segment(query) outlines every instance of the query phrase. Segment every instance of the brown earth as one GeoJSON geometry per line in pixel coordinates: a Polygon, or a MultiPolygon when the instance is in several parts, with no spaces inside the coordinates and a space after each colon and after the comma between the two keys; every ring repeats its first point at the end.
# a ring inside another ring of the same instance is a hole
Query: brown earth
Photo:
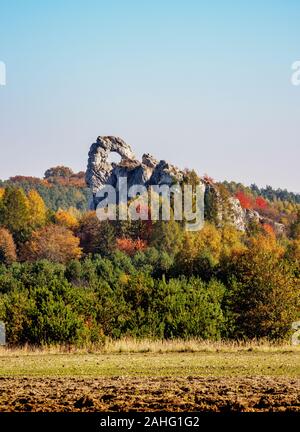
{"type": "Polygon", "coordinates": [[[66,412],[71,411],[159,411],[163,410],[176,412],[183,411],[300,411],[300,379],[295,378],[267,377],[220,378],[198,377],[174,378],[149,378],[113,377],[106,378],[0,378],[0,411],[66,412]]]}

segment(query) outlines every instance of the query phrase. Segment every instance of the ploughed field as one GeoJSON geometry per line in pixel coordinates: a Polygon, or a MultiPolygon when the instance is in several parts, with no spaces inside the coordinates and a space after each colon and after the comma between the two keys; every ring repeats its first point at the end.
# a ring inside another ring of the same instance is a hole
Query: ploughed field
{"type": "Polygon", "coordinates": [[[90,353],[29,352],[0,350],[0,411],[148,411],[163,410],[180,411],[300,411],[300,349],[264,350],[260,351],[251,349],[204,352],[90,353]]]}

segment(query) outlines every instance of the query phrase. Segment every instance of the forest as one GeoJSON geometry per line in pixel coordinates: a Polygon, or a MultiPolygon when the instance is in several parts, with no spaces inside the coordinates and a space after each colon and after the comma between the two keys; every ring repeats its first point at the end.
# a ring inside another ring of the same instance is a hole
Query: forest
{"type": "Polygon", "coordinates": [[[86,210],[89,192],[85,186],[83,173],[74,174],[68,167],[56,167],[46,171],[44,179],[18,176],[0,184],[0,319],[6,326],[8,343],[13,346],[28,344],[34,345],[103,343],[106,338],[117,339],[126,336],[157,339],[196,338],[215,340],[248,340],[264,338],[275,340],[287,339],[291,333],[291,324],[300,318],[300,212],[299,195],[269,188],[245,187],[235,182],[219,184],[220,190],[237,198],[244,209],[254,209],[266,217],[284,225],[284,232],[276,233],[271,224],[250,223],[246,231],[241,231],[227,221],[216,223],[214,211],[207,210],[204,228],[197,232],[186,231],[183,222],[169,221],[99,221],[95,212],[86,210]]]}

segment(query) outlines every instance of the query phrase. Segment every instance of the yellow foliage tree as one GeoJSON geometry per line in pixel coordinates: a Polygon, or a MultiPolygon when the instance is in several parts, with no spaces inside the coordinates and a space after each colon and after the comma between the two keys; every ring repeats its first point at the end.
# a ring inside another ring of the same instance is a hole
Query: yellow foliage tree
{"type": "Polygon", "coordinates": [[[266,233],[264,234],[259,234],[256,236],[250,238],[248,244],[249,249],[253,251],[257,251],[257,256],[261,253],[268,253],[273,254],[274,258],[277,259],[282,258],[285,252],[284,247],[278,242],[274,233],[266,233]]]}
{"type": "Polygon", "coordinates": [[[78,221],[74,214],[69,211],[68,211],[60,209],[56,212],[55,216],[55,220],[58,225],[64,226],[72,230],[76,229],[78,226],[78,221]]]}
{"type": "Polygon", "coordinates": [[[210,223],[206,223],[203,228],[203,229],[195,233],[195,244],[197,252],[198,253],[208,252],[216,262],[219,260],[222,249],[222,236],[220,231],[214,225],[210,223]]]}
{"type": "Polygon", "coordinates": [[[184,273],[188,273],[192,274],[194,270],[194,263],[196,259],[197,255],[197,251],[195,243],[195,237],[194,233],[189,232],[185,232],[183,236],[182,246],[177,256],[177,264],[179,269],[184,273]]]}
{"type": "Polygon", "coordinates": [[[209,260],[212,266],[213,265],[217,264],[220,258],[222,247],[222,237],[220,231],[212,224],[206,223],[203,228],[203,229],[197,232],[185,232],[183,238],[182,246],[177,256],[178,265],[182,273],[193,274],[199,266],[200,261],[204,258],[209,260]]]}
{"type": "Polygon", "coordinates": [[[287,257],[290,261],[295,262],[298,267],[300,268],[300,239],[296,239],[292,241],[291,241],[287,248],[287,257]]]}
{"type": "Polygon", "coordinates": [[[246,246],[243,242],[243,232],[237,230],[234,226],[230,225],[226,225],[222,228],[221,235],[222,236],[221,243],[221,254],[222,258],[226,258],[240,253],[246,250],[246,246]]]}
{"type": "Polygon", "coordinates": [[[28,199],[29,208],[30,220],[31,226],[35,229],[44,226],[46,222],[47,218],[47,209],[45,204],[42,198],[36,190],[30,190],[27,197],[28,199]]]}

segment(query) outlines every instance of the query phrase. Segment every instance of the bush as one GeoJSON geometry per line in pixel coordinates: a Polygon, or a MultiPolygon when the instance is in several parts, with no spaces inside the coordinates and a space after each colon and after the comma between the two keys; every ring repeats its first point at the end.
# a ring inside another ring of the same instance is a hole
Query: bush
{"type": "Polygon", "coordinates": [[[276,242],[268,241],[261,239],[251,244],[249,250],[243,253],[235,259],[229,270],[228,290],[224,306],[227,310],[227,336],[238,338],[258,338],[281,339],[286,338],[290,332],[292,322],[299,318],[300,294],[300,288],[299,279],[295,278],[294,268],[280,254],[280,248],[276,249],[276,242]]]}
{"type": "Polygon", "coordinates": [[[189,280],[185,278],[179,279],[172,279],[168,282],[162,280],[157,283],[157,297],[154,301],[152,307],[153,316],[156,316],[158,327],[161,330],[157,336],[167,338],[182,338],[197,337],[205,339],[220,339],[223,328],[223,324],[224,320],[221,308],[221,304],[225,288],[220,282],[213,280],[206,284],[201,279],[193,277],[189,280]]]}

